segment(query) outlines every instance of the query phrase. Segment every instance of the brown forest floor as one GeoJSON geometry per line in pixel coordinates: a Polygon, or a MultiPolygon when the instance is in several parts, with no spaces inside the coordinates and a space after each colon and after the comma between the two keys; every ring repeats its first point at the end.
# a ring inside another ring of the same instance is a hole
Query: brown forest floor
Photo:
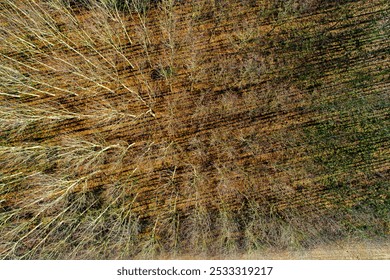
{"type": "MultiPolygon", "coordinates": [[[[298,12],[274,1],[175,1],[163,1],[143,14],[123,12],[105,7],[64,9],[50,4],[57,1],[17,1],[0,3],[0,59],[2,75],[0,82],[1,129],[0,206],[1,214],[0,233],[4,237],[0,243],[0,255],[4,258],[155,258],[162,255],[226,256],[257,251],[267,252],[268,248],[308,250],[303,257],[322,258],[321,252],[313,249],[320,244],[332,244],[351,236],[363,240],[380,237],[387,245],[389,230],[389,50],[389,8],[386,1],[331,1],[326,5],[310,5],[298,12]]],[[[341,249],[335,248],[341,258],[350,258],[341,249]]],[[[388,250],[372,258],[388,258],[388,250]]],[[[300,254],[291,253],[290,258],[301,258],[300,254]]]]}

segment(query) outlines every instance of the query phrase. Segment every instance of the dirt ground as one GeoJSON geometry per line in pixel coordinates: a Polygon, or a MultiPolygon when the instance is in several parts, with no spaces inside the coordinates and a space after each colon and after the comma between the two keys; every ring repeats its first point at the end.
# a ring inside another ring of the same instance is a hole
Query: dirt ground
{"type": "MultiPolygon", "coordinates": [[[[348,242],[344,241],[342,242],[337,242],[333,244],[321,245],[308,249],[286,250],[267,250],[260,252],[257,251],[241,255],[228,256],[227,259],[246,260],[390,260],[390,243],[385,241],[369,241],[365,242],[361,241],[356,241],[348,242]]],[[[178,259],[194,259],[194,256],[186,255],[187,256],[178,257],[178,259]]],[[[215,257],[215,259],[226,259],[220,256],[219,257],[215,257]]]]}
{"type": "Polygon", "coordinates": [[[356,243],[350,243],[344,242],[330,245],[320,246],[307,250],[286,251],[276,252],[267,252],[263,255],[255,254],[257,253],[245,255],[244,258],[249,259],[272,259],[281,260],[285,259],[304,260],[383,260],[390,259],[390,243],[362,243],[364,242],[356,243]]]}

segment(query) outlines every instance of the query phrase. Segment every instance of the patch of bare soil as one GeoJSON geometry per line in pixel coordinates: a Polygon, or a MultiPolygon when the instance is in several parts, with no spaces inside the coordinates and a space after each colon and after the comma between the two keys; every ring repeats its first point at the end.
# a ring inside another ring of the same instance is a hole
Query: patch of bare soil
{"type": "Polygon", "coordinates": [[[333,244],[320,246],[308,250],[280,251],[269,251],[262,254],[255,253],[242,256],[245,259],[263,259],[288,260],[292,259],[297,260],[386,260],[390,259],[390,243],[354,242],[351,243],[343,242],[333,244]]]}

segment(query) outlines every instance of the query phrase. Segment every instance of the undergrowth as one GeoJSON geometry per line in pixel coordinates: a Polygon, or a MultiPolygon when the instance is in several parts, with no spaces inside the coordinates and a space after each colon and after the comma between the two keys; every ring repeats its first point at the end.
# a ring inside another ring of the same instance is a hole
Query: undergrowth
{"type": "Polygon", "coordinates": [[[0,163],[0,258],[5,259],[86,259],[175,258],[186,256],[209,258],[261,253],[267,250],[301,250],[343,240],[387,240],[389,231],[389,170],[388,71],[388,9],[384,1],[292,1],[270,1],[81,0],[9,1],[0,2],[0,163]]]}

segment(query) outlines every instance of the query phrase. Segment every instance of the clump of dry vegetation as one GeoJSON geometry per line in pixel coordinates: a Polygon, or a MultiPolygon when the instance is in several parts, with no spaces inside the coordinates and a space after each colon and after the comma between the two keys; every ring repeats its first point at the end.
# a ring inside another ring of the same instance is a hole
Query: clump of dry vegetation
{"type": "Polygon", "coordinates": [[[0,258],[5,259],[88,259],[175,258],[190,254],[195,257],[227,257],[239,254],[257,254],[270,249],[299,249],[346,240],[388,240],[389,228],[389,72],[389,37],[388,5],[386,1],[319,1],[297,0],[288,1],[120,0],[5,0],[0,3],[0,236],[0,258]]]}

